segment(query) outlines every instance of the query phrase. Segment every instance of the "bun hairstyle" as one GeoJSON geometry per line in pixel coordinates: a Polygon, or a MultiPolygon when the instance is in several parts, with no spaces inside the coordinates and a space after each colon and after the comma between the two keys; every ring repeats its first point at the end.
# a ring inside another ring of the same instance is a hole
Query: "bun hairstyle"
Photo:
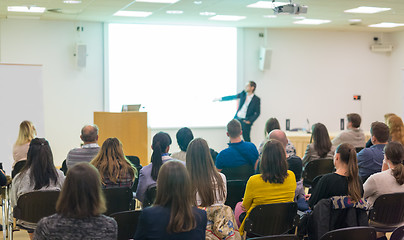
{"type": "Polygon", "coordinates": [[[361,190],[358,169],[357,157],[355,149],[351,144],[344,143],[339,145],[336,150],[336,153],[340,154],[340,160],[346,164],[348,165],[348,194],[353,202],[358,202],[361,198],[362,195],[361,190]]]}
{"type": "Polygon", "coordinates": [[[153,152],[151,157],[152,169],[151,173],[152,179],[156,181],[157,179],[160,168],[163,164],[162,159],[162,154],[166,153],[166,151],[167,147],[171,145],[172,141],[168,133],[162,132],[158,132],[153,138],[152,146],[153,152]]]}
{"type": "Polygon", "coordinates": [[[393,175],[399,185],[403,185],[404,183],[404,168],[403,164],[404,156],[404,148],[402,144],[398,142],[390,142],[385,146],[384,151],[387,159],[393,163],[394,167],[392,170],[393,175]]]}

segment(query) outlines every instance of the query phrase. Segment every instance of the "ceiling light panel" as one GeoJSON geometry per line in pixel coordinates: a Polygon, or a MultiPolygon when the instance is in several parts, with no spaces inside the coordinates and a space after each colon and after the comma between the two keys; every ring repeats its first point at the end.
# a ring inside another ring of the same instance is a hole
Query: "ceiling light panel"
{"type": "Polygon", "coordinates": [[[273,9],[275,7],[279,6],[286,5],[289,3],[287,2],[281,2],[263,1],[258,1],[258,2],[248,5],[247,6],[247,7],[252,8],[256,8],[273,9]]]}
{"type": "Polygon", "coordinates": [[[404,23],[397,23],[385,22],[381,22],[383,23],[368,25],[369,27],[380,28],[392,28],[397,27],[404,26],[404,23]]]}
{"type": "Polygon", "coordinates": [[[242,20],[246,18],[245,16],[226,15],[217,15],[212,17],[208,19],[210,20],[223,21],[238,21],[242,20]]]}
{"type": "Polygon", "coordinates": [[[385,11],[391,10],[391,8],[386,8],[372,7],[362,6],[357,8],[345,10],[344,12],[349,13],[357,13],[368,14],[372,14],[380,12],[384,12],[385,11]]]}
{"type": "Polygon", "coordinates": [[[42,7],[26,6],[10,6],[7,8],[9,12],[19,12],[36,13],[43,13],[45,10],[46,9],[42,7]]]}
{"type": "Polygon", "coordinates": [[[295,24],[312,25],[318,25],[327,23],[331,22],[330,20],[314,19],[303,19],[303,20],[292,22],[295,24]]]}

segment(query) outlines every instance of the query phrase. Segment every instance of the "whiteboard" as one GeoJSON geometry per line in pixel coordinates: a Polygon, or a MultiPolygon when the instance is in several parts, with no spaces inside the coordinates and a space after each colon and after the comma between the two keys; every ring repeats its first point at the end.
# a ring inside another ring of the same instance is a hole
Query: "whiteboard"
{"type": "Polygon", "coordinates": [[[1,134],[0,141],[0,160],[7,175],[11,175],[11,169],[13,161],[12,152],[12,147],[17,138],[19,129],[19,124],[26,119],[32,121],[37,130],[38,137],[44,137],[44,113],[43,94],[42,71],[42,65],[12,64],[4,64],[0,63],[0,130],[1,134]]]}

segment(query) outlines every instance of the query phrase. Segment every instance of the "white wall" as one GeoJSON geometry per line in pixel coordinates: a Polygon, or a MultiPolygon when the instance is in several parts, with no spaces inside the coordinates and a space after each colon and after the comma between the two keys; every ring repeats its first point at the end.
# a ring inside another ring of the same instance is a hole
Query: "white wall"
{"type": "MultiPolygon", "coordinates": [[[[54,154],[55,165],[60,165],[65,158],[68,151],[72,148],[80,145],[80,130],[83,125],[93,122],[93,111],[103,111],[103,29],[101,23],[80,23],[57,21],[27,20],[4,20],[0,21],[0,61],[4,63],[18,63],[43,64],[43,82],[44,86],[43,93],[44,100],[45,124],[45,136],[49,141],[54,154]],[[87,67],[83,69],[76,69],[75,64],[74,51],[76,42],[82,42],[87,44],[87,67]],[[84,26],[84,31],[79,34],[76,30],[77,25],[84,26]]],[[[4,159],[0,161],[13,161],[10,159],[4,159]]],[[[31,97],[35,97],[34,91],[31,97]]]]}
{"type": "Polygon", "coordinates": [[[402,118],[404,115],[404,83],[403,85],[404,77],[404,32],[399,32],[392,35],[391,43],[393,44],[394,48],[393,52],[391,56],[392,60],[392,65],[391,63],[390,71],[391,77],[385,80],[388,85],[390,87],[388,88],[389,94],[389,103],[385,107],[388,112],[393,112],[399,114],[402,118]]]}

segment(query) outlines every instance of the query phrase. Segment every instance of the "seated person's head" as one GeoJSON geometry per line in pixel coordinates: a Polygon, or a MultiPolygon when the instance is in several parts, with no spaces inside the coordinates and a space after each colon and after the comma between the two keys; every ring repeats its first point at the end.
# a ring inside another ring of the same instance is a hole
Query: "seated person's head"
{"type": "Polygon", "coordinates": [[[271,131],[276,129],[280,129],[280,125],[278,120],[275,118],[271,118],[267,120],[265,127],[265,133],[266,135],[270,133],[271,131]]]}
{"type": "Polygon", "coordinates": [[[361,123],[361,116],[359,114],[353,113],[349,113],[351,114],[347,114],[348,125],[348,129],[349,127],[354,128],[359,128],[361,123]]]}
{"type": "Polygon", "coordinates": [[[388,126],[384,123],[380,122],[373,122],[371,125],[371,130],[370,128],[371,136],[371,140],[373,144],[376,144],[387,143],[389,138],[389,130],[388,126]]]}
{"type": "MultiPolygon", "coordinates": [[[[390,142],[385,146],[384,150],[385,154],[385,159],[382,164],[387,164],[387,168],[392,170],[392,174],[396,180],[396,181],[399,185],[403,185],[404,183],[404,165],[403,167],[404,161],[403,163],[404,155],[404,149],[403,145],[399,142],[398,142],[392,141],[394,142],[390,142]]],[[[385,166],[383,166],[383,170],[387,170],[385,166]]]]}
{"type": "Polygon", "coordinates": [[[155,134],[153,138],[152,145],[153,152],[151,157],[152,169],[151,173],[152,179],[156,181],[159,173],[160,167],[161,167],[163,163],[162,154],[168,153],[170,146],[172,142],[171,138],[168,133],[162,132],[158,132],[160,133],[155,134]]]}
{"type": "Polygon", "coordinates": [[[235,119],[232,119],[227,125],[227,135],[231,138],[237,138],[241,136],[242,132],[241,125],[239,121],[235,119]]]}
{"type": "Polygon", "coordinates": [[[181,151],[186,152],[189,144],[193,139],[194,137],[192,132],[189,128],[185,127],[180,129],[179,129],[176,135],[177,142],[181,150],[181,151]]]}
{"type": "Polygon", "coordinates": [[[96,168],[88,163],[78,163],[68,170],[66,178],[61,192],[57,202],[56,209],[57,212],[65,217],[78,218],[85,218],[93,216],[97,216],[106,211],[106,207],[105,202],[101,188],[100,176],[96,168]]]}
{"type": "Polygon", "coordinates": [[[384,116],[385,123],[387,124],[388,120],[388,118],[390,118],[392,116],[396,116],[396,114],[392,113],[386,113],[384,116]]]}
{"type": "Polygon", "coordinates": [[[31,141],[35,137],[37,133],[35,128],[32,122],[26,120],[20,123],[19,131],[19,134],[17,139],[16,144],[19,145],[25,144],[31,141]]]}
{"type": "Polygon", "coordinates": [[[191,230],[196,227],[196,222],[192,212],[192,207],[195,202],[195,196],[191,186],[191,180],[185,167],[184,164],[176,160],[172,160],[165,163],[161,168],[158,176],[157,185],[157,190],[156,199],[154,205],[156,205],[171,208],[170,220],[166,229],[171,233],[186,232],[191,230]]]}
{"type": "Polygon", "coordinates": [[[286,154],[285,149],[282,143],[275,139],[271,139],[264,145],[263,150],[262,158],[260,162],[260,170],[262,177],[265,182],[276,183],[283,183],[288,174],[287,175],[288,165],[286,159],[286,154]]]}
{"type": "Polygon", "coordinates": [[[274,139],[279,141],[284,147],[285,149],[288,142],[287,136],[286,135],[282,130],[276,129],[272,131],[269,134],[269,139],[274,139]]]}
{"type": "Polygon", "coordinates": [[[80,137],[84,143],[89,143],[96,142],[98,139],[98,132],[99,130],[97,126],[95,125],[87,125],[83,127],[81,131],[81,135],[80,137]]]}

